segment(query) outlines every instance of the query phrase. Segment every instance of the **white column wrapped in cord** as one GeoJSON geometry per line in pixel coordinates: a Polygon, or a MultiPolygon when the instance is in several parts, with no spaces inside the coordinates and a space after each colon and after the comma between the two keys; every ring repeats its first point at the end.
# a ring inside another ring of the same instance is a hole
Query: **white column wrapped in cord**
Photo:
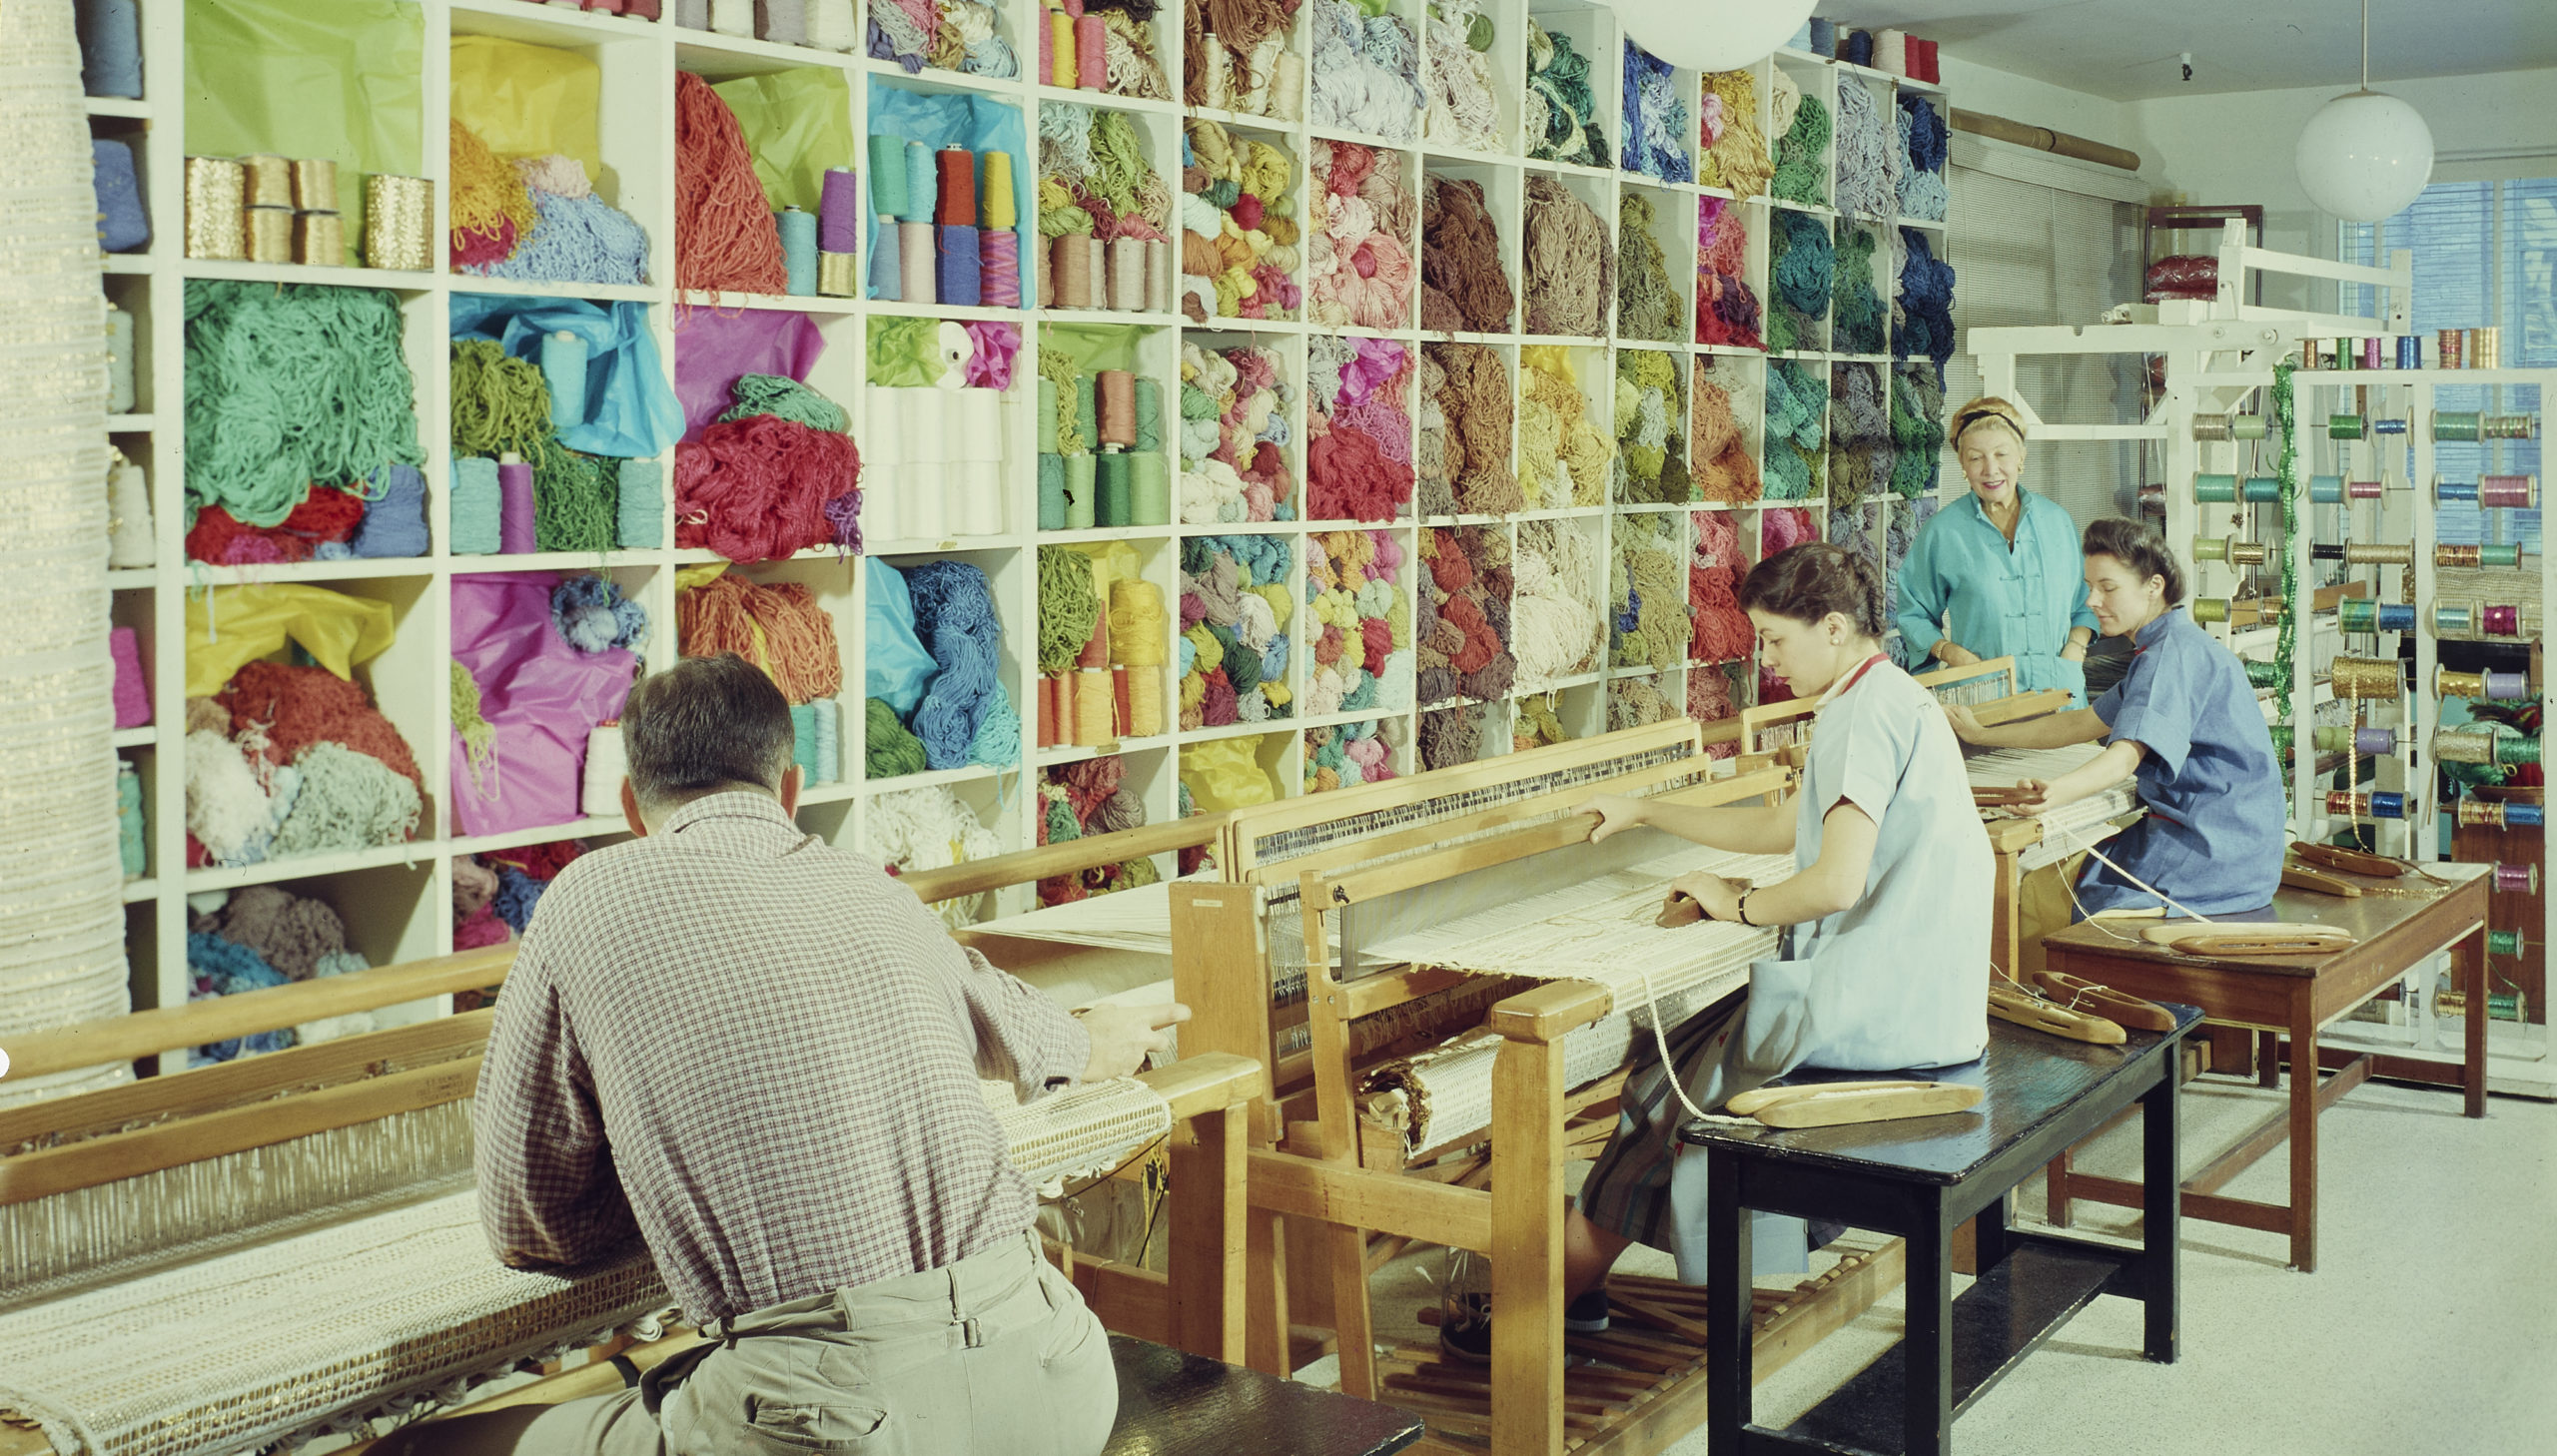
{"type": "MultiPolygon", "coordinates": [[[[0,1048],[13,1034],[121,1014],[129,1008],[116,811],[107,586],[108,362],[94,191],[71,0],[13,0],[0,8],[0,205],[7,242],[0,246],[0,1048]]],[[[130,1076],[121,1066],[0,1084],[0,1105],[104,1085],[130,1076]]]]}

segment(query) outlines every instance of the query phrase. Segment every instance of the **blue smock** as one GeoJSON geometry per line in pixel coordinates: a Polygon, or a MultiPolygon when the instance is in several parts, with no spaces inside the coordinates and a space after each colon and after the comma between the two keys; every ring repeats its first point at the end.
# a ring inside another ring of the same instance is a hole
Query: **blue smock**
{"type": "MultiPolygon", "coordinates": [[[[2148,812],[2122,835],[2097,847],[2102,853],[2191,911],[2205,916],[2258,909],[2272,901],[2287,846],[2286,806],[2268,729],[2240,660],[2177,607],[2135,632],[2132,658],[2123,681],[2093,704],[2113,743],[2135,741],[2147,750],[2135,774],[2135,789],[2148,812]]],[[[2080,882],[2079,900],[2085,914],[2114,908],[2156,909],[2158,901],[2090,856],[2080,882]]]]}
{"type": "Polygon", "coordinates": [[[1921,662],[1945,636],[1984,659],[2013,655],[2019,691],[2067,689],[2073,707],[2085,704],[2084,667],[2060,656],[2073,627],[2099,628],[2086,600],[2080,530],[2065,507],[2032,491],[2020,489],[2021,515],[2012,545],[1971,492],[1939,509],[1920,530],[1901,570],[1896,620],[1908,661],[1921,662]]]}

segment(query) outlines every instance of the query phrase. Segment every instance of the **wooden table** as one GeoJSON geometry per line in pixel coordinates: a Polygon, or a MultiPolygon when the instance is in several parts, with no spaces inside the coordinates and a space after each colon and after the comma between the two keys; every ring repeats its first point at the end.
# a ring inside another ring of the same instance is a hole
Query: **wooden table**
{"type": "Polygon", "coordinates": [[[1119,1378],[1121,1407],[1104,1456],[1234,1456],[1248,1452],[1285,1452],[1303,1456],[1385,1456],[1413,1444],[1424,1432],[1421,1418],[1397,1407],[1336,1393],[1114,1333],[1110,1343],[1119,1378]]]}
{"type": "MultiPolygon", "coordinates": [[[[2177,1303],[2176,1136],[2177,1045],[2201,1013],[2179,1006],[2177,1026],[2166,1033],[2131,1033],[2123,1047],[2097,1047],[1994,1021],[1988,1055],[1967,1066],[1919,1075],[1986,1088],[1977,1109],[1929,1117],[1786,1131],[1689,1121],[1678,1134],[1708,1156],[1708,1452],[1712,1455],[1906,1452],[1910,1456],[1943,1456],[1956,1418],[2096,1295],[2110,1293],[2143,1301],[2145,1358],[2165,1364],[2175,1359],[2177,1303]],[[1885,1354],[1781,1433],[1753,1423],[1749,1215],[1756,1208],[1899,1234],[1907,1240],[1907,1331],[1897,1360],[1885,1354]],[[2142,1107],[2146,1185],[2156,1201],[2137,1250],[2013,1227],[2012,1190],[2065,1148],[2135,1103],[2142,1107]],[[1952,1234],[1977,1215],[1980,1276],[1958,1299],[1951,1294],[1952,1234]]],[[[1871,1073],[1811,1073],[1784,1083],[1866,1080],[1871,1073]]]]}
{"type": "MultiPolygon", "coordinates": [[[[2112,922],[2108,929],[2085,923],[2045,939],[2049,968],[2150,1000],[2197,1005],[2211,1023],[2240,1027],[2289,1041],[2290,1102],[2182,1184],[2182,1210],[2189,1216],[2289,1235],[2292,1264],[2303,1272],[2316,1268],[2317,1115],[2329,1104],[2372,1075],[2372,1056],[2358,1056],[2319,1081],[2318,1030],[2367,1001],[2431,955],[2451,949],[2459,985],[2473,1007],[2483,1007],[2489,877],[2482,865],[2443,865],[2433,871],[2464,882],[2450,887],[2412,875],[2394,880],[2338,876],[2366,890],[2423,889],[2426,895],[2344,898],[2287,889],[2277,892],[2271,912],[2278,920],[2328,924],[2350,932],[2360,944],[2323,957],[2211,957],[2190,955],[2121,937],[2152,922],[2112,922]],[[2287,1137],[2290,1145],[2289,1202],[2285,1205],[2224,1196],[2216,1190],[2287,1137]]],[[[2074,1198],[2139,1207],[2138,1184],[2075,1171],[2066,1152],[2051,1164],[2049,1221],[2067,1227],[2074,1198]]],[[[2461,1080],[2467,1116],[2484,1116],[2485,1016],[2468,1016],[2461,1080]]],[[[2264,1085],[2271,1087],[2275,1061],[2263,1058],[2264,1085]]]]}

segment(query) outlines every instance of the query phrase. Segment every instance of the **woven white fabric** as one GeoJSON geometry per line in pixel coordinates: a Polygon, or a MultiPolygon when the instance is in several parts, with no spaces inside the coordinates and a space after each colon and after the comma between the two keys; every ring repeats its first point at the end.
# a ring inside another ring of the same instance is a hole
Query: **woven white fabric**
{"type": "MultiPolygon", "coordinates": [[[[129,1009],[116,803],[106,569],[109,539],[108,353],[90,147],[70,0],[25,0],[0,7],[0,216],[7,219],[7,256],[0,269],[0,1037],[122,1014],[129,1009]]],[[[0,1084],[0,1106],[129,1080],[129,1067],[119,1066],[0,1084]]]]}
{"type": "MultiPolygon", "coordinates": [[[[2027,872],[2060,862],[2112,836],[2143,811],[2131,781],[2126,781],[2095,795],[2039,816],[2045,839],[2018,857],[2019,868],[2027,872]]],[[[1966,771],[1974,788],[2007,788],[2027,779],[2046,781],[2079,768],[2103,752],[2101,744],[2085,744],[2053,749],[2003,749],[1977,754],[1966,759],[1966,771]]]]}

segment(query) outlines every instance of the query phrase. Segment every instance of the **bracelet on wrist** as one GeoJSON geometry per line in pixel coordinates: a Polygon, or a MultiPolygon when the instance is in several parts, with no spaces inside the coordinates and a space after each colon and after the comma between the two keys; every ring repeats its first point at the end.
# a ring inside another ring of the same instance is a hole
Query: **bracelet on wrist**
{"type": "Polygon", "coordinates": [[[1747,901],[1754,890],[1743,891],[1736,900],[1735,911],[1737,922],[1746,927],[1756,928],[1753,922],[1749,920],[1747,912],[1747,901]]]}

